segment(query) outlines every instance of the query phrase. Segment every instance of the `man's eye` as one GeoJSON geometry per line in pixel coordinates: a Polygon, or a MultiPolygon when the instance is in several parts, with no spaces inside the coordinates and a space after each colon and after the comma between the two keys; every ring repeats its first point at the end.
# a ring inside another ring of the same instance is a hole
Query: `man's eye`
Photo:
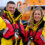
{"type": "Polygon", "coordinates": [[[14,7],[13,9],[15,9],[14,7]]]}
{"type": "Polygon", "coordinates": [[[11,8],[13,7],[8,7],[11,8]]]}

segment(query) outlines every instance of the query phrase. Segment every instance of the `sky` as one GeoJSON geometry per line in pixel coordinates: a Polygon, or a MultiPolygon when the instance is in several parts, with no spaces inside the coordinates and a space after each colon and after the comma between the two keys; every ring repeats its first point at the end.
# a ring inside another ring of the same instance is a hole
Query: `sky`
{"type": "MultiPolygon", "coordinates": [[[[2,7],[6,6],[7,2],[10,1],[12,1],[10,0],[0,0],[0,6],[4,6],[2,7]]],[[[21,1],[19,0],[12,0],[13,1],[17,4],[18,1],[21,1]]],[[[22,2],[22,3],[26,0],[21,0],[22,2]]]]}

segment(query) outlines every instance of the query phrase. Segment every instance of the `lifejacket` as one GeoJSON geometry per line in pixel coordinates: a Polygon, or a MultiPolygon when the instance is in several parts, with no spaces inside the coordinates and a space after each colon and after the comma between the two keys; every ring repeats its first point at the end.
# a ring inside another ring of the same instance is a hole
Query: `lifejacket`
{"type": "Polygon", "coordinates": [[[44,21],[41,21],[38,26],[38,28],[35,27],[37,26],[37,25],[33,28],[29,26],[28,26],[26,30],[27,30],[26,33],[27,38],[26,36],[27,40],[26,38],[27,42],[29,37],[29,41],[31,36],[31,39],[33,36],[33,40],[31,40],[32,42],[31,45],[33,44],[34,45],[35,45],[35,44],[36,43],[36,44],[37,45],[38,44],[36,42],[35,42],[34,42],[36,34],[37,33],[39,29],[43,28],[44,24],[44,21]],[[29,27],[29,28],[28,29],[28,27],[29,27]],[[35,29],[36,28],[36,31],[35,29]],[[35,33],[34,34],[34,32],[35,32],[35,33]]]}
{"type": "Polygon", "coordinates": [[[35,37],[34,42],[38,45],[44,45],[45,44],[45,40],[42,34],[43,29],[40,29],[37,33],[35,31],[34,34],[36,33],[35,37]]]}
{"type": "Polygon", "coordinates": [[[41,33],[37,34],[39,30],[40,31],[41,28],[41,31],[44,26],[44,21],[42,21],[42,22],[39,26],[35,32],[34,30],[32,37],[33,35],[33,39],[34,45],[39,45],[38,42],[35,42],[35,39],[39,37],[37,36],[36,38],[36,35],[41,35],[39,34],[41,33]]]}
{"type": "MultiPolygon", "coordinates": [[[[19,31],[19,35],[17,39],[15,36],[15,42],[16,40],[15,45],[24,45],[25,33],[25,32],[24,28],[22,24],[21,25],[19,20],[18,22],[15,23],[17,24],[13,24],[13,25],[15,29],[15,34],[17,29],[19,31]]],[[[14,38],[14,37],[13,36],[13,38],[14,38]]]]}
{"type": "Polygon", "coordinates": [[[34,42],[38,43],[36,44],[39,45],[45,45],[45,15],[43,18],[43,21],[39,26],[37,30],[37,32],[36,30],[33,34],[34,38],[34,42]]]}
{"type": "Polygon", "coordinates": [[[22,15],[16,8],[16,11],[15,11],[13,16],[10,11],[5,11],[4,9],[4,12],[2,16],[3,19],[7,19],[8,20],[12,23],[16,23],[16,21],[18,21],[22,16],[22,15]]]}
{"type": "MultiPolygon", "coordinates": [[[[12,24],[13,28],[15,30],[15,28],[14,28],[15,26],[14,26],[16,23],[21,18],[22,15],[20,12],[17,11],[17,9],[15,13],[15,14],[17,18],[14,19],[15,16],[10,15],[7,17],[6,14],[3,14],[2,18],[5,19],[5,18],[10,21],[11,24],[12,24]],[[18,16],[17,16],[18,15],[18,16]],[[14,25],[13,24],[14,24],[14,25]]],[[[13,41],[15,37],[12,38],[13,41]]],[[[21,26],[21,29],[23,26],[21,26]]],[[[23,33],[23,30],[21,31],[23,33]]],[[[15,41],[14,41],[15,44],[15,41]]],[[[25,33],[25,32],[24,32],[25,33]]],[[[24,34],[25,35],[25,34],[24,34]]]]}

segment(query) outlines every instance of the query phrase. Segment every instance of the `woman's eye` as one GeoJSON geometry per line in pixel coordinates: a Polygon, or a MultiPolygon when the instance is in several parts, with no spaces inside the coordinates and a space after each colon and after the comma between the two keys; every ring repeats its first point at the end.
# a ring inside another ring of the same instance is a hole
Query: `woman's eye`
{"type": "Polygon", "coordinates": [[[37,13],[33,14],[36,15],[37,15],[37,13]]]}
{"type": "Polygon", "coordinates": [[[40,15],[42,14],[36,13],[33,15],[40,15]]]}
{"type": "Polygon", "coordinates": [[[39,13],[38,15],[40,15],[39,13]]]}

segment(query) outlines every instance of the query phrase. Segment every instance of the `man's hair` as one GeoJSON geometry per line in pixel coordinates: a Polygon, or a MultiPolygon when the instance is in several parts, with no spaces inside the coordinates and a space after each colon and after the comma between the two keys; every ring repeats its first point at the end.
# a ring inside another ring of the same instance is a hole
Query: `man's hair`
{"type": "Polygon", "coordinates": [[[7,5],[10,4],[15,4],[15,2],[11,1],[10,0],[7,4],[7,5]]]}

